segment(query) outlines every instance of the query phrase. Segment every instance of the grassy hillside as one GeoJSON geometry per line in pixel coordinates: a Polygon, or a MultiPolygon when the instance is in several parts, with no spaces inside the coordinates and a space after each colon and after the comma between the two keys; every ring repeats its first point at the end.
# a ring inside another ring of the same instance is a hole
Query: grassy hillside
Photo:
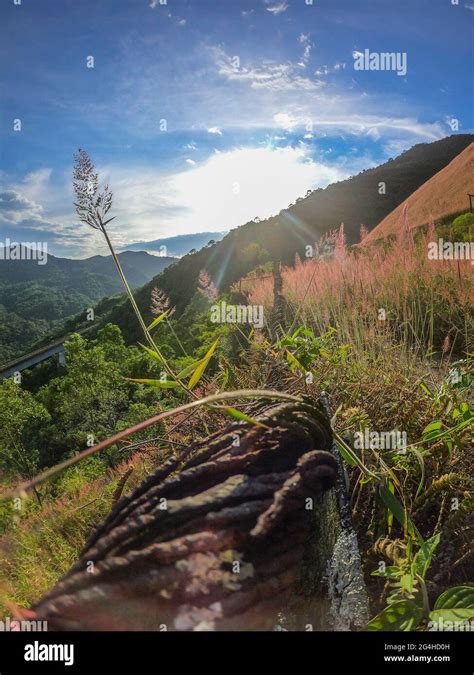
{"type": "Polygon", "coordinates": [[[438,222],[458,214],[466,210],[469,204],[468,196],[474,189],[474,143],[472,143],[444,168],[432,177],[411,195],[370,232],[365,239],[365,243],[373,242],[396,234],[398,229],[403,226],[403,215],[406,209],[410,219],[411,227],[415,229],[428,224],[431,218],[438,222]]]}

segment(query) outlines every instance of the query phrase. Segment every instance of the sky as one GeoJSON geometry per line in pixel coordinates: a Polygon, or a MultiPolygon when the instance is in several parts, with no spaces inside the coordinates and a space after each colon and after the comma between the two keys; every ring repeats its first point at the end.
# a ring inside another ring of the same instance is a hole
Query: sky
{"type": "Polygon", "coordinates": [[[272,216],[311,190],[345,178],[395,157],[416,143],[434,141],[451,134],[473,132],[473,0],[0,0],[1,45],[0,154],[0,241],[45,242],[53,255],[83,257],[106,252],[100,234],[79,223],[73,206],[72,175],[73,157],[78,147],[85,148],[114,193],[113,221],[108,229],[118,249],[134,242],[203,231],[226,231],[256,217],[272,216]],[[371,54],[394,53],[407,68],[360,69],[366,50],[371,54]]]}

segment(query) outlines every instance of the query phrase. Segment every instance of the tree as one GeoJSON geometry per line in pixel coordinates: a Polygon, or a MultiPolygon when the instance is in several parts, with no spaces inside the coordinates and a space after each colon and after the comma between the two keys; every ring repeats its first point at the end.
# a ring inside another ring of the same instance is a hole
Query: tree
{"type": "Polygon", "coordinates": [[[50,415],[44,406],[35,400],[33,395],[9,379],[0,383],[0,468],[6,475],[31,479],[36,474],[39,464],[40,430],[51,421],[50,415]]]}

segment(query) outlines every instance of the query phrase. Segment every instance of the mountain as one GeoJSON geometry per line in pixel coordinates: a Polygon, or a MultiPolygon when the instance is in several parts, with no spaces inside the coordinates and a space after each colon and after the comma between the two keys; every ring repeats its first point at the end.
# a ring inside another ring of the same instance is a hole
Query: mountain
{"type": "MultiPolygon", "coordinates": [[[[422,185],[445,167],[474,141],[474,135],[452,135],[430,144],[418,144],[395,159],[390,160],[378,167],[364,171],[356,176],[314,191],[274,217],[261,221],[251,221],[229,232],[221,241],[182,258],[136,292],[135,297],[146,319],[151,319],[150,298],[153,287],[158,286],[168,295],[179,316],[185,309],[196,292],[200,272],[206,269],[221,291],[225,290],[257,266],[273,260],[279,260],[286,265],[293,264],[296,255],[305,256],[305,247],[319,240],[320,236],[344,222],[348,244],[359,241],[359,230],[361,223],[371,230],[422,185]],[[385,194],[381,194],[381,184],[385,184],[385,194]]],[[[119,326],[128,342],[140,339],[140,330],[126,300],[118,299],[109,302],[101,317],[119,326]]]]}
{"type": "Polygon", "coordinates": [[[469,207],[468,193],[474,194],[474,143],[471,143],[466,149],[457,156],[444,168],[427,181],[379,223],[364,239],[364,245],[389,236],[395,234],[403,220],[403,212],[406,205],[408,221],[412,229],[427,224],[432,217],[436,221],[460,213],[469,207]]]}
{"type": "MultiPolygon", "coordinates": [[[[324,233],[344,223],[348,244],[358,242],[360,225],[364,225],[370,230],[428,180],[446,166],[469,145],[474,142],[474,135],[464,134],[451,136],[432,143],[417,144],[397,158],[390,160],[378,167],[364,171],[356,176],[314,191],[277,215],[266,220],[249,222],[229,232],[222,241],[184,257],[138,292],[138,301],[147,313],[151,289],[156,284],[166,292],[179,313],[183,311],[195,293],[200,271],[206,269],[221,290],[225,290],[258,265],[271,260],[280,260],[287,265],[292,264],[296,253],[304,257],[306,245],[312,245],[324,233]],[[385,187],[385,194],[381,194],[382,183],[385,187]]],[[[129,320],[129,312],[118,306],[111,312],[111,320],[117,323],[131,339],[136,339],[135,322],[129,320]]]]}
{"type": "MultiPolygon", "coordinates": [[[[48,255],[46,264],[40,264],[35,260],[0,260],[0,362],[25,352],[46,333],[58,329],[64,320],[94,305],[104,297],[121,293],[123,289],[111,256],[96,256],[82,260],[75,260],[48,255]]],[[[132,288],[136,289],[149,281],[171,264],[176,259],[153,256],[147,253],[127,251],[118,255],[125,273],[132,288]]]]}
{"type": "Polygon", "coordinates": [[[151,241],[134,243],[122,248],[126,250],[131,251],[165,252],[168,256],[180,257],[189,253],[193,250],[198,250],[209,244],[219,241],[225,236],[226,232],[201,232],[201,233],[178,235],[173,237],[158,239],[151,241]]]}

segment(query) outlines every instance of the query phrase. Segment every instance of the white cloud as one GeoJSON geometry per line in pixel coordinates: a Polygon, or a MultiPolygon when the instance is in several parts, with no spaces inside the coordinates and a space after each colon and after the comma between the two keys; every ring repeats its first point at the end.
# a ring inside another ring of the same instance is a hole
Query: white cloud
{"type": "Polygon", "coordinates": [[[304,51],[301,62],[295,64],[290,62],[284,63],[278,63],[271,61],[267,61],[258,66],[242,67],[236,67],[233,58],[229,56],[220,48],[214,48],[213,53],[219,74],[231,81],[248,83],[254,89],[266,89],[278,92],[296,90],[303,90],[309,92],[315,92],[326,84],[319,80],[315,80],[302,76],[301,72],[309,59],[311,49],[311,45],[307,44],[304,51]]]}
{"type": "Polygon", "coordinates": [[[221,130],[219,127],[215,126],[213,127],[207,129],[207,130],[209,134],[218,135],[222,136],[223,135],[221,130]]]}
{"type": "Polygon", "coordinates": [[[284,12],[289,8],[289,3],[284,0],[271,4],[272,0],[265,0],[265,4],[270,5],[266,9],[274,15],[278,15],[284,12]]]}
{"type": "Polygon", "coordinates": [[[37,219],[41,218],[43,209],[41,205],[29,199],[23,194],[13,189],[0,191],[0,222],[7,223],[15,225],[26,219],[37,219]]]}
{"type": "Polygon", "coordinates": [[[309,34],[301,33],[298,39],[298,41],[304,48],[303,54],[301,60],[298,64],[299,66],[304,68],[308,63],[310,59],[313,45],[309,34]]]}
{"type": "Polygon", "coordinates": [[[162,236],[203,231],[219,231],[239,226],[256,216],[263,218],[277,213],[311,189],[339,180],[349,174],[332,166],[313,161],[305,148],[244,147],[211,155],[206,161],[174,174],[166,175],[148,168],[127,169],[117,166],[99,167],[100,174],[109,181],[114,193],[114,214],[118,217],[110,225],[114,243],[119,247],[133,241],[153,239],[162,236]]]}
{"type": "Polygon", "coordinates": [[[277,128],[282,129],[289,131],[293,130],[299,123],[298,119],[287,113],[280,112],[273,116],[273,120],[277,128]]]}
{"type": "Polygon", "coordinates": [[[186,161],[187,164],[192,165],[196,165],[196,161],[193,160],[189,158],[187,158],[186,161]]]}

